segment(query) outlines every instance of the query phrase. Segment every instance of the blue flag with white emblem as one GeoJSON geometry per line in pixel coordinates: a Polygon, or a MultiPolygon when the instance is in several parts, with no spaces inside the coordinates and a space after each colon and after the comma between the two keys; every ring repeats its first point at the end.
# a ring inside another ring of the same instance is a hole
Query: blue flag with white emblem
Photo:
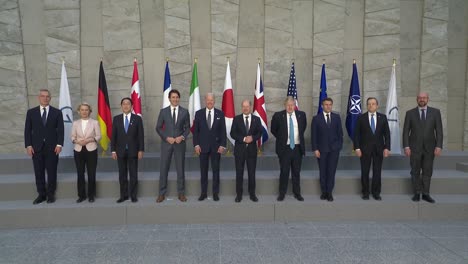
{"type": "Polygon", "coordinates": [[[353,69],[348,100],[347,112],[346,121],[346,128],[349,136],[353,141],[354,136],[354,132],[357,121],[361,113],[361,99],[360,92],[358,75],[356,63],[354,61],[353,65],[353,69]]]}

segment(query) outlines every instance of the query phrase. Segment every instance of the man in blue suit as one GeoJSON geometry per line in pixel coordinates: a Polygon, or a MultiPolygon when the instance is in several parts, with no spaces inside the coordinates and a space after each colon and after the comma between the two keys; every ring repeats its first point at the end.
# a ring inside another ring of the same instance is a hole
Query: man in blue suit
{"type": "Polygon", "coordinates": [[[333,201],[334,199],[332,193],[335,182],[335,175],[339,158],[339,154],[343,144],[343,134],[341,120],[339,115],[331,112],[332,111],[333,101],[331,98],[326,98],[322,100],[322,106],[323,112],[313,117],[311,134],[312,144],[312,149],[318,161],[320,174],[321,200],[333,201]]]}
{"type": "Polygon", "coordinates": [[[32,203],[37,204],[41,203],[47,199],[47,203],[55,203],[55,196],[57,177],[57,168],[59,157],[59,153],[61,152],[64,140],[64,125],[62,113],[60,110],[49,105],[51,99],[50,92],[46,89],[41,89],[38,97],[40,105],[36,107],[32,108],[27,111],[24,134],[25,144],[28,155],[32,157],[35,175],[36,185],[38,196],[32,203]],[[45,171],[47,171],[47,187],[46,189],[45,171]]]}
{"type": "Polygon", "coordinates": [[[201,185],[201,194],[198,200],[202,201],[207,198],[208,178],[209,159],[211,158],[211,165],[213,173],[213,201],[219,201],[219,186],[220,180],[219,176],[220,166],[220,158],[226,147],[226,130],[224,113],[221,110],[214,108],[215,100],[213,93],[207,93],[205,97],[205,103],[206,107],[197,111],[195,114],[194,122],[193,143],[195,150],[200,159],[201,185]]]}

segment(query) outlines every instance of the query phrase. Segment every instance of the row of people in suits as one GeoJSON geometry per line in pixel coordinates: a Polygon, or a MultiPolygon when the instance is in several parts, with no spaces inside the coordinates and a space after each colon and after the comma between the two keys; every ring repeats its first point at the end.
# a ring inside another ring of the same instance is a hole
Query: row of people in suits
{"type": "MultiPolygon", "coordinates": [[[[60,111],[50,106],[50,91],[42,89],[38,97],[40,105],[27,111],[25,129],[25,148],[33,160],[38,196],[34,201],[34,205],[46,201],[51,204],[55,201],[56,175],[59,154],[63,143],[63,119],[60,111]],[[48,177],[46,185],[45,170],[48,177]]],[[[403,137],[406,155],[410,157],[411,173],[414,190],[413,201],[419,201],[421,193],[424,200],[434,202],[429,193],[430,181],[434,156],[440,155],[442,146],[442,130],[440,110],[426,106],[429,98],[427,93],[420,93],[417,98],[418,106],[406,113],[403,137]]],[[[355,151],[361,162],[362,199],[368,200],[371,193],[375,200],[381,200],[381,171],[383,158],[390,154],[390,133],[386,116],[378,112],[378,100],[370,96],[366,102],[368,111],[359,117],[355,130],[354,145],[355,151]],[[369,175],[371,163],[373,173],[372,186],[369,186],[369,175]]],[[[288,97],[284,102],[285,110],[274,113],[271,123],[271,132],[276,138],[275,150],[280,164],[279,187],[277,201],[283,201],[286,194],[290,172],[294,198],[303,202],[300,185],[300,172],[305,149],[304,135],[307,125],[305,112],[297,110],[294,98],[288,97]]],[[[120,195],[118,203],[129,199],[133,202],[138,202],[138,160],[142,159],[144,151],[144,139],[143,122],[140,116],[132,114],[132,100],[127,97],[121,100],[122,113],[114,117],[111,144],[112,158],[117,160],[119,171],[120,195]]],[[[155,130],[162,140],[158,203],[166,199],[168,173],[173,154],[176,162],[178,199],[183,202],[187,201],[185,194],[185,165],[186,139],[190,132],[190,118],[187,110],[179,105],[180,93],[173,89],[169,94],[170,105],[160,111],[155,130]]],[[[213,201],[219,201],[219,187],[220,159],[226,148],[226,126],[224,114],[221,110],[214,108],[215,98],[211,92],[204,97],[206,107],[196,112],[194,121],[193,144],[195,152],[200,156],[201,188],[200,202],[208,197],[208,170],[210,160],[213,173],[213,201]]],[[[311,131],[312,149],[317,159],[320,172],[321,199],[332,201],[336,170],[343,143],[343,132],[340,116],[332,111],[333,99],[327,98],[322,101],[323,112],[313,117],[311,131]]],[[[93,203],[96,195],[95,183],[97,160],[97,143],[101,136],[98,122],[89,117],[92,110],[89,104],[83,103],[77,108],[80,118],[73,123],[71,139],[75,145],[74,156],[77,169],[78,203],[88,199],[93,203]],[[88,175],[88,190],[86,191],[85,167],[88,175]]],[[[252,114],[251,101],[245,100],[241,103],[243,113],[235,117],[229,134],[235,141],[234,151],[236,172],[236,202],[241,202],[243,195],[243,177],[245,165],[247,166],[249,198],[253,201],[258,201],[255,191],[255,176],[257,156],[257,142],[262,136],[261,119],[252,114]]]]}

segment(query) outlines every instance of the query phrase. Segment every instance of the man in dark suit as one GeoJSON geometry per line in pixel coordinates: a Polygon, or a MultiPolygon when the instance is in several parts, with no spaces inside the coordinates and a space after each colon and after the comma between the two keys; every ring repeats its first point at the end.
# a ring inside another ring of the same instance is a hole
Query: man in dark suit
{"type": "Polygon", "coordinates": [[[367,99],[367,107],[368,111],[359,117],[355,128],[354,147],[357,156],[360,157],[361,167],[362,198],[365,200],[369,200],[369,174],[371,163],[373,168],[372,186],[371,191],[372,195],[375,200],[381,200],[381,174],[383,158],[389,156],[390,146],[390,133],[387,119],[385,115],[377,112],[378,106],[378,100],[372,96],[367,99]]]}
{"type": "Polygon", "coordinates": [[[279,159],[280,165],[279,194],[277,198],[278,201],[283,201],[286,195],[290,172],[291,170],[292,188],[294,196],[298,201],[305,201],[301,194],[300,181],[300,175],[302,160],[302,158],[305,154],[305,145],[304,134],[307,124],[305,111],[294,110],[296,106],[294,97],[288,96],[284,102],[285,110],[277,112],[273,115],[271,123],[271,132],[276,138],[276,147],[275,149],[279,159]]]}
{"type": "Polygon", "coordinates": [[[164,202],[167,190],[167,184],[168,172],[170,167],[172,156],[174,153],[177,175],[177,183],[178,197],[180,201],[184,202],[188,201],[185,195],[185,165],[186,139],[190,132],[190,116],[188,110],[179,105],[180,98],[180,94],[178,90],[173,89],[169,93],[170,106],[167,107],[160,110],[159,116],[157,121],[156,130],[162,141],[161,146],[161,150],[159,190],[159,194],[156,200],[157,203],[164,202]]]}
{"type": "Polygon", "coordinates": [[[333,201],[334,199],[332,193],[335,182],[335,175],[339,158],[339,154],[343,144],[343,134],[341,120],[339,115],[332,112],[333,100],[330,98],[326,98],[322,100],[322,106],[323,112],[318,114],[313,118],[312,123],[311,140],[312,138],[312,150],[317,158],[320,174],[321,200],[333,201]]]}
{"type": "Polygon", "coordinates": [[[59,157],[64,141],[64,125],[62,113],[60,110],[48,105],[51,99],[50,92],[46,89],[41,89],[38,98],[40,105],[36,107],[32,108],[27,111],[24,134],[25,144],[28,155],[32,157],[35,175],[36,187],[39,196],[33,201],[33,205],[41,203],[47,199],[47,203],[54,203],[57,180],[57,168],[59,157]],[[47,171],[47,187],[46,189],[45,171],[47,171]]]}
{"type": "Polygon", "coordinates": [[[236,194],[235,202],[239,203],[242,199],[243,189],[243,176],[245,164],[247,163],[248,177],[248,189],[250,198],[253,202],[257,202],[258,199],[255,193],[255,176],[257,156],[257,140],[261,139],[262,131],[262,127],[260,118],[251,114],[251,108],[252,106],[250,100],[244,100],[242,103],[242,114],[235,116],[231,129],[230,134],[235,141],[234,151],[236,171],[236,194]]]}
{"type": "Polygon", "coordinates": [[[143,122],[141,117],[131,113],[133,104],[131,98],[125,97],[121,101],[122,114],[117,115],[113,118],[113,122],[111,144],[112,158],[118,161],[120,190],[120,197],[117,201],[117,203],[121,203],[128,199],[130,193],[131,202],[137,202],[138,168],[138,160],[143,159],[144,147],[144,135],[143,122]],[[129,174],[130,182],[128,181],[127,174],[129,174]]]}
{"type": "Polygon", "coordinates": [[[420,201],[422,191],[422,199],[430,203],[435,203],[435,200],[429,195],[430,187],[430,183],[433,171],[433,165],[434,157],[441,154],[443,142],[443,130],[440,110],[427,106],[429,99],[428,93],[422,92],[417,96],[418,106],[406,112],[403,134],[403,144],[406,156],[410,157],[411,172],[414,194],[412,200],[416,202],[420,201]]]}
{"type": "Polygon", "coordinates": [[[219,201],[219,186],[220,180],[219,176],[220,166],[220,160],[221,154],[226,150],[226,130],[224,113],[221,110],[214,108],[215,100],[213,92],[205,95],[205,103],[206,107],[196,112],[194,120],[193,143],[195,150],[200,159],[201,185],[201,194],[198,200],[202,201],[207,198],[209,160],[211,157],[211,164],[213,176],[213,182],[212,186],[213,192],[213,201],[219,201]]]}

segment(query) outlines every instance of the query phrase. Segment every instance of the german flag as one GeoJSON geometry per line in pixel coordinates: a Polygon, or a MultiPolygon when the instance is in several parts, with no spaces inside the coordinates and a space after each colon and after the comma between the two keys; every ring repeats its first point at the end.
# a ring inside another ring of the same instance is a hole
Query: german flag
{"type": "Polygon", "coordinates": [[[102,61],[100,63],[99,75],[98,94],[98,121],[100,125],[101,135],[100,145],[104,151],[107,151],[109,144],[111,140],[112,130],[112,119],[109,101],[107,86],[102,61]]]}

